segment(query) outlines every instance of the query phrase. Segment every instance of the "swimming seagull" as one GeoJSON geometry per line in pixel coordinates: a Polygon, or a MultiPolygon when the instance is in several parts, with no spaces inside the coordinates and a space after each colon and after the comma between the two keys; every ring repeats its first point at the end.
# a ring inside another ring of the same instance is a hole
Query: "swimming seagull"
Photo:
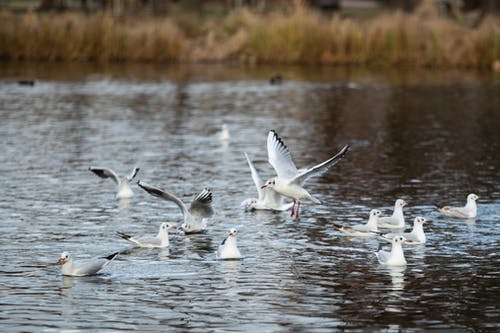
{"type": "Polygon", "coordinates": [[[283,203],[285,197],[275,191],[271,188],[263,189],[261,188],[265,183],[259,175],[253,164],[246,153],[245,154],[246,158],[250,169],[251,170],[252,178],[257,189],[258,194],[258,198],[250,198],[243,201],[244,209],[245,211],[258,210],[269,210],[284,211],[289,209],[294,203],[283,203]]]}
{"type": "Polygon", "coordinates": [[[438,210],[448,216],[460,218],[475,218],[477,215],[477,206],[476,201],[480,198],[475,194],[472,193],[467,196],[467,202],[465,206],[461,207],[442,206],[438,206],[438,210]]]}
{"type": "Polygon", "coordinates": [[[219,246],[218,251],[217,249],[216,255],[217,259],[240,259],[241,257],[240,251],[237,247],[237,236],[236,238],[238,232],[236,228],[231,228],[228,235],[222,242],[219,246]]]}
{"type": "Polygon", "coordinates": [[[325,161],[311,168],[298,170],[293,161],[289,149],[275,131],[271,130],[268,134],[267,145],[269,163],[273,166],[278,176],[267,181],[261,188],[270,188],[283,195],[293,199],[293,203],[292,207],[291,216],[299,217],[300,199],[307,199],[317,203],[322,203],[312,196],[302,187],[306,180],[314,176],[320,175],[327,171],[330,167],[334,165],[345,155],[349,148],[347,144],[336,155],[325,161]],[[296,212],[294,209],[297,203],[296,212]]]}
{"type": "Polygon", "coordinates": [[[414,220],[413,228],[411,232],[399,233],[391,233],[381,234],[381,238],[390,242],[392,242],[392,239],[396,236],[404,236],[407,240],[412,242],[409,244],[422,244],[426,243],[426,236],[423,229],[423,224],[426,223],[433,222],[423,217],[416,217],[414,220]]]}
{"type": "Polygon", "coordinates": [[[196,233],[203,232],[206,227],[205,218],[211,217],[214,213],[213,209],[211,205],[212,201],[212,192],[206,188],[195,197],[191,203],[189,208],[177,197],[174,195],[157,187],[149,185],[139,180],[138,185],[150,194],[168,201],[174,202],[181,209],[184,219],[183,225],[182,223],[181,228],[185,233],[196,233]]]}
{"type": "Polygon", "coordinates": [[[403,207],[408,204],[402,199],[397,199],[394,206],[394,210],[392,215],[388,217],[384,217],[379,219],[378,226],[379,228],[392,229],[402,229],[405,227],[405,223],[403,211],[403,207]]]}
{"type": "Polygon", "coordinates": [[[161,223],[159,231],[157,236],[150,236],[134,237],[127,234],[121,232],[117,232],[119,236],[135,245],[139,247],[150,248],[164,248],[169,246],[169,239],[168,230],[177,228],[175,226],[168,223],[161,223]]]}
{"type": "Polygon", "coordinates": [[[92,260],[79,263],[75,263],[70,253],[68,252],[63,252],[59,260],[58,259],[58,264],[62,264],[62,274],[68,276],[85,276],[94,275],[107,265],[117,256],[119,252],[116,252],[108,256],[104,257],[97,258],[92,260]]]}
{"type": "Polygon", "coordinates": [[[364,224],[359,224],[351,226],[344,226],[334,223],[334,227],[343,232],[348,236],[363,237],[373,237],[378,230],[377,225],[379,217],[383,214],[378,209],[373,209],[370,211],[368,223],[364,224]]]}
{"type": "Polygon", "coordinates": [[[405,237],[401,236],[396,236],[392,238],[392,247],[390,252],[385,252],[387,251],[380,250],[375,253],[378,260],[380,264],[384,265],[393,266],[403,266],[407,264],[406,260],[403,253],[402,244],[406,242],[409,242],[405,237]]]}
{"type": "Polygon", "coordinates": [[[133,197],[133,193],[129,185],[129,184],[137,174],[140,169],[135,167],[130,174],[126,176],[121,180],[116,173],[111,169],[103,167],[96,167],[90,166],[88,169],[101,178],[111,178],[115,182],[118,187],[116,198],[119,199],[124,199],[133,197]]]}
{"type": "Polygon", "coordinates": [[[219,135],[219,139],[223,142],[225,142],[229,141],[230,137],[229,130],[227,124],[224,123],[222,126],[222,129],[219,135]]]}

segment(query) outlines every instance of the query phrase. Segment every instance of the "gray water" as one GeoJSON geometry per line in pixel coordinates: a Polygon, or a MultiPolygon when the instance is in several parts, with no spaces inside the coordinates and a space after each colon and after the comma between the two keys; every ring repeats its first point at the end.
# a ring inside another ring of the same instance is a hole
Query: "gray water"
{"type": "Polygon", "coordinates": [[[0,66],[0,218],[0,331],[75,331],[318,332],[369,330],[389,331],[451,328],[462,331],[494,331],[500,328],[500,258],[499,251],[500,187],[500,77],[491,73],[452,72],[374,71],[327,68],[247,68],[212,66],[184,67],[123,66],[103,67],[5,63],[0,66]],[[239,203],[256,193],[243,153],[247,152],[265,179],[274,173],[267,161],[266,140],[268,130],[275,129],[290,148],[299,168],[324,161],[347,143],[352,147],[346,157],[323,176],[310,179],[306,186],[323,204],[303,202],[300,221],[296,221],[286,212],[243,212],[239,203]],[[86,169],[91,165],[109,166],[122,176],[136,166],[141,168],[137,178],[176,193],[187,203],[206,186],[213,190],[216,215],[209,220],[207,232],[198,235],[170,234],[170,249],[134,249],[114,233],[118,231],[134,234],[156,234],[161,222],[181,223],[181,211],[173,204],[150,196],[133,183],[134,198],[128,202],[117,202],[113,182],[98,178],[86,169]],[[379,265],[374,255],[380,240],[347,238],[333,228],[333,223],[351,224],[365,222],[372,207],[389,214],[397,197],[410,203],[404,210],[408,227],[418,214],[434,221],[425,227],[429,243],[405,248],[407,267],[390,269],[379,265]],[[64,249],[73,253],[77,260],[105,255],[123,251],[99,276],[78,278],[64,277],[55,263],[64,249]],[[463,205],[469,192],[479,194],[478,218],[466,221],[442,216],[433,205],[439,203],[463,205]],[[239,229],[239,247],[245,259],[238,261],[216,261],[214,253],[231,226],[239,229]],[[229,126],[231,138],[227,146],[219,141],[218,132],[224,122],[229,126]],[[268,78],[278,69],[286,79],[280,86],[269,85],[268,78]],[[33,87],[18,85],[17,80],[36,78],[33,87]]]}

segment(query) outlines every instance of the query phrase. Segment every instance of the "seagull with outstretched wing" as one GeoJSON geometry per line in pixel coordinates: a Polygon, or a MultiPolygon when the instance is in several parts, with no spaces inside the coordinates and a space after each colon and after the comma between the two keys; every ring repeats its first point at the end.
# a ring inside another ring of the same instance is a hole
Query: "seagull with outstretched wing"
{"type": "Polygon", "coordinates": [[[154,196],[165,200],[174,202],[180,209],[183,215],[184,221],[181,226],[181,229],[186,233],[196,233],[203,232],[206,227],[205,219],[213,216],[214,212],[212,205],[212,192],[206,188],[196,196],[188,207],[175,195],[155,186],[149,185],[141,181],[140,180],[137,184],[147,192],[154,196]]]}
{"type": "Polygon", "coordinates": [[[318,176],[324,173],[332,166],[339,162],[349,149],[348,145],[344,146],[336,155],[325,161],[310,168],[298,169],[293,162],[291,154],[288,148],[273,129],[268,133],[267,146],[269,163],[272,165],[278,176],[267,181],[261,188],[270,188],[279,193],[294,200],[293,201],[291,216],[299,217],[300,200],[307,199],[319,204],[321,202],[312,196],[308,191],[303,188],[304,183],[310,178],[314,176],[318,176]],[[297,204],[296,212],[294,209],[297,204]]]}
{"type": "Polygon", "coordinates": [[[125,199],[133,197],[133,192],[130,187],[130,183],[135,177],[140,169],[135,167],[130,174],[121,179],[119,177],[112,169],[104,167],[98,167],[90,166],[88,169],[99,177],[105,179],[110,178],[114,181],[117,186],[117,190],[116,199],[125,199]]]}

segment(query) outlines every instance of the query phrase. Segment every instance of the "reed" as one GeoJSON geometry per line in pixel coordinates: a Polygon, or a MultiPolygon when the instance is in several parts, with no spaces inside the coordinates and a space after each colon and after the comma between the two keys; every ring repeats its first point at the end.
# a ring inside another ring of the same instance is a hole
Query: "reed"
{"type": "Polygon", "coordinates": [[[328,18],[299,4],[290,11],[259,14],[246,10],[235,11],[223,18],[203,18],[187,14],[162,19],[154,18],[118,19],[106,14],[87,16],[76,14],[43,14],[27,13],[23,15],[0,13],[0,58],[12,60],[87,61],[115,62],[120,61],[151,62],[216,62],[234,61],[246,63],[367,64],[405,65],[447,67],[489,67],[500,58],[500,24],[498,18],[488,18],[478,27],[474,29],[450,20],[442,18],[429,6],[421,8],[411,15],[400,13],[387,13],[372,19],[358,20],[338,17],[328,18]]]}
{"type": "Polygon", "coordinates": [[[182,33],[170,19],[157,20],[144,22],[140,21],[124,22],[105,14],[88,17],[76,14],[44,15],[37,15],[29,12],[21,17],[14,15],[3,13],[0,18],[0,58],[12,60],[82,61],[143,61],[156,62],[179,61],[185,49],[186,40],[182,33]]]}

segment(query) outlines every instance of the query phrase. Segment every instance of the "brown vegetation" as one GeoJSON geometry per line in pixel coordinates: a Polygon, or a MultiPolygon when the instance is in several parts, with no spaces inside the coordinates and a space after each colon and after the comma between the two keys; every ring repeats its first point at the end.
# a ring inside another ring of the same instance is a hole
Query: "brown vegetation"
{"type": "Polygon", "coordinates": [[[61,14],[40,14],[30,13],[19,15],[8,13],[0,13],[0,58],[10,60],[89,61],[113,62],[120,61],[153,62],[218,62],[227,61],[247,63],[275,63],[340,64],[404,64],[420,66],[455,66],[491,68],[492,64],[500,58],[500,21],[496,18],[485,19],[480,26],[474,29],[440,17],[430,8],[423,8],[410,15],[399,12],[386,14],[373,19],[359,20],[336,17],[327,18],[303,6],[298,6],[290,13],[277,12],[266,14],[257,14],[244,9],[233,12],[224,18],[200,19],[188,14],[164,18],[119,19],[107,14],[96,14],[92,16],[71,13],[61,14]]]}

